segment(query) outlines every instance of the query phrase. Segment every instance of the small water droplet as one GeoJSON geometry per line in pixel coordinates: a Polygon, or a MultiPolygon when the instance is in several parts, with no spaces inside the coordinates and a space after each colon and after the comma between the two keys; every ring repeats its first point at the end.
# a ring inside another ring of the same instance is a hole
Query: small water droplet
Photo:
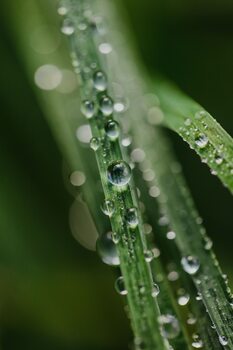
{"type": "Polygon", "coordinates": [[[172,240],[174,240],[176,237],[176,233],[173,231],[169,231],[169,233],[168,231],[166,235],[167,239],[172,240]]]}
{"type": "Polygon", "coordinates": [[[210,250],[212,248],[213,244],[212,240],[208,237],[205,237],[204,240],[204,247],[206,250],[210,250]]]}
{"type": "Polygon", "coordinates": [[[226,336],[222,335],[219,336],[219,341],[221,345],[226,346],[228,344],[228,340],[226,336]]]}
{"type": "Polygon", "coordinates": [[[113,112],[113,103],[112,99],[108,96],[103,96],[100,100],[99,105],[100,103],[100,109],[104,116],[110,116],[113,112]]]}
{"type": "Polygon", "coordinates": [[[68,36],[72,35],[74,33],[75,29],[73,22],[70,19],[66,18],[65,18],[62,25],[61,30],[62,33],[68,36]]]}
{"type": "Polygon", "coordinates": [[[119,136],[119,133],[120,129],[119,125],[116,121],[112,120],[111,120],[107,122],[105,126],[105,130],[108,137],[111,141],[115,141],[119,136]]]}
{"type": "Polygon", "coordinates": [[[64,5],[59,5],[57,9],[58,14],[62,16],[65,16],[68,12],[68,8],[64,5]]]}
{"type": "Polygon", "coordinates": [[[195,334],[192,336],[193,340],[192,345],[193,347],[198,349],[203,347],[203,342],[198,334],[195,334]]]}
{"type": "Polygon", "coordinates": [[[159,295],[160,291],[160,290],[159,286],[155,283],[153,284],[152,293],[152,297],[157,297],[159,295]]]}
{"type": "Polygon", "coordinates": [[[145,250],[144,253],[144,255],[146,262],[151,262],[153,260],[154,256],[153,251],[149,250],[145,250]]]}
{"type": "Polygon", "coordinates": [[[186,126],[190,126],[192,122],[191,123],[191,119],[187,118],[184,123],[186,126]]]}
{"type": "Polygon", "coordinates": [[[100,140],[98,138],[94,137],[92,137],[92,139],[90,141],[90,147],[92,150],[97,151],[99,149],[100,145],[100,140]]]}
{"type": "Polygon", "coordinates": [[[138,218],[137,209],[135,208],[131,208],[127,210],[125,216],[126,222],[128,226],[132,229],[135,229],[137,227],[139,220],[138,222],[138,218]]]}
{"type": "Polygon", "coordinates": [[[120,262],[119,257],[117,253],[116,247],[112,240],[112,233],[110,232],[105,233],[107,234],[102,234],[97,240],[96,247],[97,251],[103,262],[107,264],[107,265],[116,266],[120,265],[120,262]]]}
{"type": "Polygon", "coordinates": [[[106,42],[105,43],[101,43],[99,46],[99,51],[103,54],[107,54],[111,53],[112,49],[112,48],[111,44],[110,44],[106,42]]]}
{"type": "Polygon", "coordinates": [[[200,134],[195,138],[195,142],[198,147],[202,149],[204,149],[207,145],[209,141],[207,136],[204,134],[200,134]]]}
{"type": "Polygon", "coordinates": [[[120,235],[116,232],[112,232],[112,235],[111,235],[113,243],[116,244],[118,244],[120,241],[120,235]]]}
{"type": "Polygon", "coordinates": [[[200,267],[200,263],[198,258],[190,255],[188,256],[186,256],[181,259],[181,264],[185,272],[186,272],[191,275],[195,274],[199,269],[200,267]]]}
{"type": "Polygon", "coordinates": [[[177,300],[179,305],[182,306],[183,306],[187,305],[190,299],[190,297],[186,292],[185,294],[182,290],[182,293],[178,296],[178,300],[177,300]]]}
{"type": "Polygon", "coordinates": [[[221,165],[223,161],[223,157],[219,155],[216,155],[215,158],[215,162],[217,165],[221,165]]]}
{"type": "Polygon", "coordinates": [[[179,275],[177,271],[171,271],[170,273],[169,271],[167,278],[168,276],[168,280],[174,282],[178,280],[179,279],[179,275]]]}
{"type": "Polygon", "coordinates": [[[195,315],[190,314],[188,315],[187,324],[190,325],[194,325],[197,321],[197,319],[193,316],[195,315]]]}
{"type": "Polygon", "coordinates": [[[102,71],[98,71],[94,73],[93,80],[94,88],[95,86],[96,90],[101,91],[102,91],[102,92],[106,90],[107,86],[107,79],[105,73],[102,72],[102,71]]]}
{"type": "Polygon", "coordinates": [[[125,287],[124,279],[121,275],[120,278],[119,276],[115,282],[115,288],[118,293],[122,295],[127,295],[128,292],[125,287]]]}
{"type": "Polygon", "coordinates": [[[101,207],[102,210],[104,214],[110,217],[112,216],[115,210],[115,208],[114,203],[110,200],[105,200],[101,207]]]}
{"type": "Polygon", "coordinates": [[[107,177],[109,182],[113,185],[120,187],[126,186],[129,182],[131,178],[131,169],[129,165],[125,162],[121,160],[119,161],[115,161],[111,163],[108,167],[107,172],[107,177]]]}
{"type": "Polygon", "coordinates": [[[93,101],[88,100],[84,100],[81,105],[81,111],[85,117],[89,119],[93,117],[95,113],[95,105],[93,101]]]}
{"type": "Polygon", "coordinates": [[[169,339],[173,339],[177,337],[180,332],[180,328],[178,320],[173,315],[167,314],[165,315],[163,315],[159,316],[159,322],[162,327],[162,334],[165,338],[169,339]]]}

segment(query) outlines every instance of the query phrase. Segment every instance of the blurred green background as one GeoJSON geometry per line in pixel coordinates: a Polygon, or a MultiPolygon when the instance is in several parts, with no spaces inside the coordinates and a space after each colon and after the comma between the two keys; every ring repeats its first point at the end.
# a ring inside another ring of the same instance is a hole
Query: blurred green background
{"type": "MultiPolygon", "coordinates": [[[[31,53],[29,24],[37,20],[37,13],[31,9],[39,7],[40,14],[47,23],[51,20],[56,35],[59,35],[59,19],[56,13],[55,1],[29,0],[30,6],[25,10],[28,0],[2,0],[0,18],[0,50],[1,82],[0,86],[1,116],[0,158],[1,162],[0,201],[0,280],[0,343],[3,349],[48,349],[52,350],[95,349],[126,349],[131,336],[121,299],[113,290],[114,272],[102,263],[95,253],[86,250],[76,243],[70,233],[68,215],[72,199],[64,184],[62,169],[63,160],[46,120],[33,83],[32,67],[28,70],[31,53]],[[18,39],[23,36],[23,43],[18,39]]],[[[163,73],[211,112],[229,133],[233,135],[233,2],[225,0],[212,1],[182,0],[173,1],[135,0],[115,1],[126,8],[128,15],[128,24],[132,30],[140,54],[151,76],[157,72],[163,73]]],[[[233,282],[232,259],[233,232],[232,217],[232,199],[228,192],[191,151],[175,134],[170,134],[197,205],[209,234],[215,243],[215,249],[224,270],[233,282]]],[[[42,60],[50,62],[50,55],[44,54],[42,60]]]]}

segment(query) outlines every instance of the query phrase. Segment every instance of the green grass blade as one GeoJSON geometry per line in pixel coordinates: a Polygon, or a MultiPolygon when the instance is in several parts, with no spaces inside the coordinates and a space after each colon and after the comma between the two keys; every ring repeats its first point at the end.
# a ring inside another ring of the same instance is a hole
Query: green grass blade
{"type": "Polygon", "coordinates": [[[176,132],[189,144],[191,148],[195,150],[203,162],[208,164],[212,174],[218,176],[224,185],[233,193],[233,139],[210,114],[197,103],[183,93],[176,87],[170,83],[158,80],[160,81],[154,83],[154,91],[157,95],[159,99],[161,108],[164,114],[164,124],[176,132]]]}

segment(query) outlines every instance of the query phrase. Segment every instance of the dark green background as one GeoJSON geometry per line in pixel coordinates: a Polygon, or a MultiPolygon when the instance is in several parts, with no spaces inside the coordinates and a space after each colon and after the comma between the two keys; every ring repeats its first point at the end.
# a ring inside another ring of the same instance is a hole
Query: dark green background
{"type": "MultiPolygon", "coordinates": [[[[102,264],[96,255],[79,246],[71,236],[68,225],[68,212],[72,200],[65,188],[62,175],[62,159],[27,77],[23,63],[9,29],[11,14],[8,7],[9,1],[19,12],[22,1],[5,0],[1,2],[0,41],[0,56],[1,82],[0,86],[1,116],[0,159],[1,164],[0,193],[0,321],[0,343],[4,349],[48,349],[52,350],[95,349],[127,349],[127,344],[131,336],[120,298],[113,289],[114,275],[109,267],[102,264]]],[[[210,111],[232,136],[233,132],[232,111],[233,107],[233,1],[186,1],[122,0],[128,12],[129,23],[135,35],[135,41],[151,77],[158,71],[177,83],[182,89],[210,111]]],[[[232,199],[228,192],[191,151],[177,136],[170,133],[197,205],[209,234],[215,242],[215,250],[225,270],[233,282],[232,259],[233,232],[232,217],[232,199]]]]}

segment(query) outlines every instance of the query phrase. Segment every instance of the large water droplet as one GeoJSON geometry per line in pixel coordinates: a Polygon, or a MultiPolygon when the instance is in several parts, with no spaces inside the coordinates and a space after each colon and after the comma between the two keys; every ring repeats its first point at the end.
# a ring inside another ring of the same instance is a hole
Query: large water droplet
{"type": "Polygon", "coordinates": [[[119,124],[115,121],[113,120],[111,120],[107,122],[105,126],[105,130],[108,137],[111,141],[115,141],[119,136],[119,124]]]}
{"type": "Polygon", "coordinates": [[[136,208],[131,208],[127,210],[125,216],[126,222],[128,226],[132,229],[136,228],[138,224],[139,220],[138,222],[138,216],[136,208]]]}
{"type": "Polygon", "coordinates": [[[219,336],[219,341],[221,345],[226,346],[228,343],[228,338],[227,340],[226,336],[222,335],[219,336]]]}
{"type": "Polygon", "coordinates": [[[106,90],[107,86],[107,79],[105,73],[102,72],[102,71],[99,71],[95,72],[95,73],[93,77],[93,82],[94,86],[98,91],[102,91],[102,92],[106,90]]]}
{"type": "Polygon", "coordinates": [[[105,233],[107,234],[102,234],[98,239],[96,245],[96,247],[97,251],[101,258],[103,262],[109,265],[114,266],[118,266],[120,263],[119,257],[117,253],[116,247],[112,240],[112,233],[110,232],[105,233]]]}
{"type": "Polygon", "coordinates": [[[185,272],[186,272],[191,275],[195,274],[199,269],[200,267],[200,263],[198,258],[190,255],[188,256],[186,256],[181,259],[181,264],[185,272]]]}
{"type": "Polygon", "coordinates": [[[89,119],[93,117],[95,113],[95,105],[93,101],[88,100],[84,100],[81,105],[81,111],[85,117],[89,119]]]}
{"type": "Polygon", "coordinates": [[[195,138],[195,142],[198,147],[202,149],[206,147],[208,143],[208,141],[209,141],[207,136],[204,134],[200,134],[195,138]]]}
{"type": "Polygon", "coordinates": [[[115,288],[118,293],[122,295],[127,295],[128,291],[127,291],[125,286],[124,279],[121,275],[120,278],[119,276],[115,282],[115,288]]]}
{"type": "Polygon", "coordinates": [[[162,334],[165,338],[169,339],[173,339],[177,337],[180,332],[180,328],[178,320],[173,315],[167,314],[165,315],[163,315],[159,316],[159,322],[162,327],[162,334]]]}
{"type": "Polygon", "coordinates": [[[104,214],[110,217],[111,217],[114,212],[115,208],[114,203],[110,200],[105,200],[101,207],[102,210],[104,214]]]}
{"type": "Polygon", "coordinates": [[[109,182],[113,185],[114,185],[118,187],[122,187],[128,184],[130,180],[131,176],[131,169],[129,165],[124,161],[120,160],[121,161],[115,161],[110,164],[107,170],[107,177],[109,182]]]}
{"type": "Polygon", "coordinates": [[[103,96],[100,100],[99,105],[100,103],[100,109],[104,116],[110,116],[113,112],[113,103],[112,99],[108,96],[103,96]]]}

